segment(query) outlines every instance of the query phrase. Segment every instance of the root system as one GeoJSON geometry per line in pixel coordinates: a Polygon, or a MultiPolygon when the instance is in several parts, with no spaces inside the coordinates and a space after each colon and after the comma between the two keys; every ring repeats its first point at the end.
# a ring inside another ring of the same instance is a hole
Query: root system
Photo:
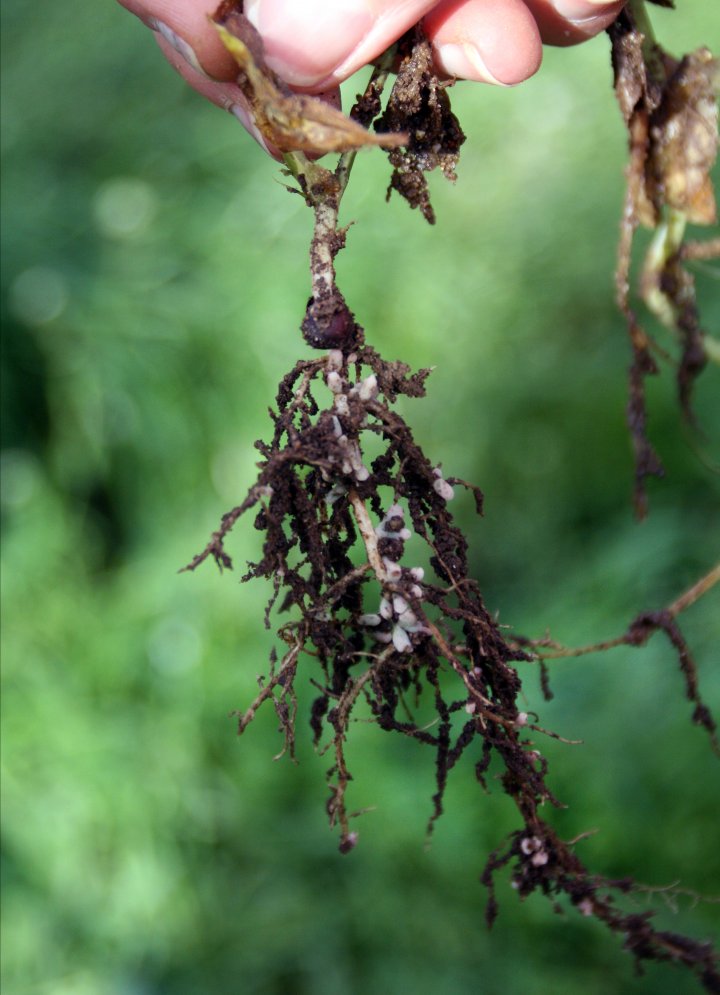
{"type": "MultiPolygon", "coordinates": [[[[406,736],[429,748],[436,774],[428,826],[441,815],[448,777],[464,754],[472,755],[476,780],[484,787],[491,763],[499,765],[502,787],[518,808],[518,827],[488,859],[480,878],[488,889],[487,920],[491,924],[497,913],[495,878],[507,866],[520,897],[539,891],[555,900],[564,897],[584,916],[594,917],[619,936],[636,960],[663,960],[688,967],[709,991],[720,991],[720,977],[711,944],[653,928],[650,913],[624,912],[621,900],[637,887],[630,879],[610,880],[591,872],[576,854],[574,842],[561,840],[544,814],[561,804],[548,785],[548,764],[536,745],[542,736],[558,737],[519,707],[521,665],[539,663],[548,696],[546,658],[644,644],[656,630],[664,632],[676,649],[694,719],[715,740],[715,724],[699,693],[696,668],[676,620],[679,612],[720,578],[720,566],[665,610],[639,615],[620,638],[572,652],[547,640],[529,640],[500,631],[468,569],[468,543],[449,510],[458,489],[468,490],[481,513],[482,493],[426,456],[394,405],[399,396],[424,398],[428,372],[385,360],[370,346],[336,285],[333,260],[346,241],[337,214],[354,155],[346,151],[334,172],[311,162],[295,148],[284,161],[316,218],[311,253],[312,293],[302,325],[304,338],[324,355],[296,363],[278,388],[271,439],[255,444],[262,457],[257,480],[242,503],[227,514],[190,570],[210,556],[222,569],[233,566],[224,541],[240,517],[250,512],[264,537],[261,560],[250,565],[244,579],[268,578],[274,586],[265,624],[279,611],[288,617],[279,630],[285,653],[272,655],[270,669],[255,700],[238,717],[242,734],[266,701],[274,707],[284,739],[284,752],[294,755],[297,712],[296,682],[303,677],[318,690],[308,718],[316,747],[329,752],[327,813],[345,854],[359,842],[347,797],[352,777],[345,754],[356,714],[369,715],[381,730],[406,736]],[[421,706],[435,715],[431,724],[416,717],[421,706]]],[[[630,8],[611,29],[616,87],[631,139],[631,161],[618,282],[619,298],[630,328],[632,345],[630,427],[637,455],[637,502],[644,512],[644,478],[661,467],[647,437],[643,379],[655,369],[650,340],[629,306],[629,245],[637,223],[664,224],[666,207],[695,220],[709,211],[705,166],[713,158],[704,131],[712,115],[706,83],[711,60],[704,50],[677,63],[648,48],[630,8]],[[693,162],[694,180],[678,178],[682,154],[693,162]],[[676,139],[678,114],[686,137],[676,139]],[[703,148],[701,160],[687,148],[703,148]]],[[[450,107],[447,86],[434,75],[427,42],[416,28],[378,68],[353,112],[359,129],[377,125],[384,135],[404,135],[402,147],[386,138],[393,170],[390,186],[433,222],[424,173],[436,166],[452,179],[463,135],[450,107]],[[379,98],[391,64],[399,71],[384,112],[379,98]]],[[[706,355],[692,292],[678,248],[654,273],[679,334],[682,352],[677,378],[683,406],[706,355]]],[[[223,4],[224,30],[242,33],[242,16],[223,4]]],[[[253,72],[263,61],[256,50],[253,72]]]]}

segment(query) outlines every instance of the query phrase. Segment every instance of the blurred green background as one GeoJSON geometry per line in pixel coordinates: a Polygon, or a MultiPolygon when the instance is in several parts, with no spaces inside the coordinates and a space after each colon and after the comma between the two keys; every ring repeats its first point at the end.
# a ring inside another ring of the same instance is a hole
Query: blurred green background
{"type": "MultiPolygon", "coordinates": [[[[342,858],[324,817],[326,757],[315,756],[302,726],[298,767],[271,759],[278,748],[274,716],[263,712],[240,741],[228,713],[250,701],[274,640],[259,622],[267,591],[206,567],[195,575],[177,573],[248,486],[278,380],[305,348],[297,331],[308,289],[309,212],[277,182],[281,174],[234,122],[185,87],[158,55],[150,33],[118,7],[77,2],[34,7],[12,0],[4,5],[2,309],[3,335],[3,991],[8,995],[105,995],[425,993],[674,993],[696,988],[681,972],[652,967],[639,979],[618,943],[572,912],[560,919],[540,897],[521,905],[501,877],[501,917],[490,935],[483,924],[485,894],[477,880],[487,854],[517,822],[498,787],[485,797],[473,781],[471,758],[455,772],[431,848],[423,846],[434,770],[423,748],[361,724],[349,755],[356,776],[350,805],[376,807],[361,820],[359,849],[342,858]]],[[[460,84],[452,94],[468,136],[455,188],[434,178],[435,229],[395,198],[384,204],[388,165],[378,152],[360,155],[346,201],[345,220],[357,219],[338,265],[342,288],[372,342],[388,357],[436,367],[426,400],[402,407],[432,459],[485,489],[486,517],[473,520],[469,501],[458,501],[487,604],[518,631],[578,644],[619,634],[639,610],[663,606],[710,567],[720,548],[718,461],[720,397],[718,370],[705,371],[695,401],[704,434],[691,435],[679,422],[670,370],[650,386],[651,434],[667,467],[667,480],[650,483],[651,517],[639,526],[631,514],[631,464],[624,414],[628,345],[613,299],[612,277],[626,145],[611,89],[607,41],[603,36],[579,50],[549,52],[537,78],[505,92],[460,84]]],[[[659,636],[647,648],[553,665],[554,702],[541,703],[534,670],[526,671],[527,708],[539,708],[543,724],[586,745],[538,744],[551,761],[551,786],[570,807],[552,817],[566,837],[597,827],[579,852],[598,871],[718,894],[717,763],[702,731],[692,726],[673,653],[659,636]]],[[[709,704],[720,707],[720,598],[716,590],[682,617],[709,704]]],[[[677,13],[652,11],[659,35],[677,52],[720,38],[720,9],[706,0],[683,0],[677,13]]],[[[678,914],[657,898],[637,901],[637,908],[657,907],[660,924],[706,938],[717,932],[719,906],[679,899],[678,914]]],[[[720,328],[717,263],[695,266],[707,328],[720,328]]],[[[259,550],[248,520],[229,544],[239,567],[259,550]]]]}

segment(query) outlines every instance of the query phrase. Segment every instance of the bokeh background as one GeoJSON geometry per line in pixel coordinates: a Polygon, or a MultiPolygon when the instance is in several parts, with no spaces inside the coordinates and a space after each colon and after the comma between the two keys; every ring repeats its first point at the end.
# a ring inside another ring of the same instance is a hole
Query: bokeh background
{"type": "MultiPolygon", "coordinates": [[[[473,780],[471,757],[455,773],[431,847],[424,846],[434,769],[422,747],[361,724],[349,753],[356,777],[350,804],[375,807],[359,821],[360,846],[344,858],[325,822],[325,768],[301,730],[298,766],[271,760],[278,747],[274,716],[263,712],[240,741],[228,712],[249,702],[274,640],[260,622],[267,591],[207,566],[194,575],[177,573],[249,485],[278,379],[306,349],[297,331],[308,289],[309,212],[232,118],[205,104],[161,61],[149,32],[113,4],[28,4],[4,3],[2,310],[3,331],[3,991],[8,995],[282,995],[392,993],[674,993],[695,990],[693,981],[668,967],[637,977],[620,944],[571,911],[559,918],[541,897],[519,904],[505,877],[499,880],[500,920],[488,934],[479,875],[487,854],[517,822],[499,787],[485,797],[473,780]]],[[[384,204],[388,166],[381,153],[362,153],[345,202],[345,220],[356,220],[339,263],[341,286],[372,341],[387,357],[435,367],[427,398],[402,407],[430,456],[486,491],[486,517],[473,519],[469,501],[457,501],[487,604],[516,630],[576,645],[619,634],[639,610],[663,606],[710,567],[720,548],[720,489],[717,475],[720,377],[708,369],[697,386],[698,434],[682,428],[670,370],[650,386],[650,431],[668,470],[664,482],[650,482],[651,514],[641,526],[632,519],[630,451],[624,421],[627,345],[611,284],[626,144],[611,88],[607,41],[603,36],[579,50],[550,52],[538,77],[513,91],[459,85],[452,94],[468,135],[456,186],[433,180],[438,225],[432,229],[396,198],[384,204]]],[[[553,789],[570,807],[551,816],[566,836],[597,828],[579,851],[597,871],[718,895],[717,766],[703,732],[692,725],[674,655],[658,635],[647,648],[553,665],[554,702],[542,704],[533,668],[525,673],[527,708],[538,708],[544,724],[585,745],[538,744],[551,761],[553,789]]],[[[709,703],[720,708],[720,598],[715,591],[682,617],[709,703]]],[[[705,0],[683,0],[677,13],[652,10],[659,35],[676,53],[720,37],[720,10],[705,0]]],[[[660,924],[706,938],[717,932],[720,905],[638,897],[636,909],[657,908],[660,924]]],[[[717,263],[695,266],[707,328],[720,328],[717,263]]],[[[259,536],[241,522],[230,546],[239,566],[258,553],[259,536]]]]}

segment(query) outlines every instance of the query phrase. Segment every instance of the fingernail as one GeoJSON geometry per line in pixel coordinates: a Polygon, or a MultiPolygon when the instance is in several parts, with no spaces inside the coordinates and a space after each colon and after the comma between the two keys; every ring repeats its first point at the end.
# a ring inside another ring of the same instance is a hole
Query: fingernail
{"type": "Polygon", "coordinates": [[[271,155],[273,154],[266,143],[264,138],[256,125],[252,116],[241,104],[231,104],[228,109],[263,149],[271,155]]]}
{"type": "Polygon", "coordinates": [[[501,86],[508,86],[495,77],[488,69],[478,49],[469,43],[461,44],[446,44],[439,47],[437,53],[437,57],[446,73],[462,79],[468,79],[474,81],[482,81],[501,86]]]}
{"type": "MultiPolygon", "coordinates": [[[[289,84],[297,87],[330,88],[337,85],[337,79],[346,75],[345,66],[350,64],[353,71],[365,63],[387,44],[372,48],[372,35],[380,29],[378,14],[374,13],[368,0],[344,0],[340,3],[326,0],[306,0],[302,3],[289,0],[269,4],[260,0],[245,0],[244,14],[264,39],[266,63],[289,84]],[[363,57],[369,44],[371,55],[363,57]],[[349,45],[354,50],[348,55],[349,45]]],[[[408,0],[402,0],[394,6],[405,6],[408,0]]]]}
{"type": "Polygon", "coordinates": [[[199,73],[207,79],[215,81],[203,68],[194,50],[187,41],[180,36],[171,28],[163,22],[155,18],[149,18],[146,22],[151,29],[159,34],[185,61],[192,69],[199,73]]]}
{"type": "Polygon", "coordinates": [[[584,26],[607,15],[607,11],[612,6],[604,0],[555,0],[554,7],[559,15],[574,25],[579,26],[584,26]]]}
{"type": "Polygon", "coordinates": [[[228,105],[229,112],[234,115],[247,130],[254,133],[254,136],[260,134],[249,112],[242,106],[234,103],[233,103],[228,105]]]}

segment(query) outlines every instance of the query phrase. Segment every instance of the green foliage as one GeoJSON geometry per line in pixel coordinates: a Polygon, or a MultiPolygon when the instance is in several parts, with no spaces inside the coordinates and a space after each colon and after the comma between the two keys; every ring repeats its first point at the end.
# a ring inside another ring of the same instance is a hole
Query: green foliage
{"type": "MultiPolygon", "coordinates": [[[[35,10],[11,1],[5,12],[3,270],[3,659],[4,985],[17,995],[178,995],[197,991],[258,993],[453,992],[677,992],[678,975],[655,967],[639,980],[611,940],[572,913],[558,920],[538,898],[520,907],[508,886],[493,934],[485,931],[479,873],[487,853],[515,823],[501,791],[482,797],[468,763],[455,772],[430,851],[422,848],[433,779],[421,747],[393,741],[368,724],[357,738],[352,803],[377,807],[359,822],[360,847],[341,858],[323,816],[325,759],[299,739],[300,767],[270,761],[278,746],[270,711],[238,741],[227,713],[251,700],[273,640],[259,623],[267,591],[215,573],[176,574],[255,477],[253,440],[267,433],[266,410],[280,375],[306,350],[298,330],[308,290],[309,211],[276,182],[279,172],[238,128],[173,78],[140,27],[118,9],[72,3],[35,10]]],[[[662,607],[717,559],[719,487],[707,463],[717,458],[720,395],[716,370],[706,370],[696,389],[701,436],[681,427],[669,375],[652,385],[650,433],[667,467],[667,480],[650,483],[650,518],[640,527],[632,520],[630,457],[623,417],[628,346],[611,296],[625,148],[611,86],[605,38],[580,49],[548,53],[542,74],[516,91],[457,86],[454,105],[468,135],[456,187],[433,183],[438,225],[432,230],[398,200],[382,203],[389,170],[381,153],[362,153],[343,207],[346,220],[357,219],[338,263],[340,285],[372,342],[386,355],[437,368],[426,399],[403,408],[427,452],[486,492],[486,519],[465,518],[486,603],[516,629],[577,644],[619,634],[640,609],[662,607]]],[[[551,761],[551,786],[569,806],[555,821],[567,837],[598,827],[581,852],[601,872],[718,893],[716,761],[691,718],[671,649],[657,635],[646,649],[555,664],[552,704],[541,703],[533,669],[525,676],[529,708],[538,707],[543,724],[586,745],[538,744],[551,761]]],[[[682,617],[708,702],[718,710],[719,597],[715,591],[682,617]]],[[[653,10],[658,35],[679,52],[711,39],[720,16],[695,0],[677,13],[653,10]]],[[[677,917],[655,897],[661,923],[703,937],[717,929],[718,906],[680,900],[677,917]]],[[[716,268],[695,267],[706,326],[720,326],[716,268]]],[[[253,532],[240,526],[229,545],[238,565],[259,552],[253,532]]]]}

